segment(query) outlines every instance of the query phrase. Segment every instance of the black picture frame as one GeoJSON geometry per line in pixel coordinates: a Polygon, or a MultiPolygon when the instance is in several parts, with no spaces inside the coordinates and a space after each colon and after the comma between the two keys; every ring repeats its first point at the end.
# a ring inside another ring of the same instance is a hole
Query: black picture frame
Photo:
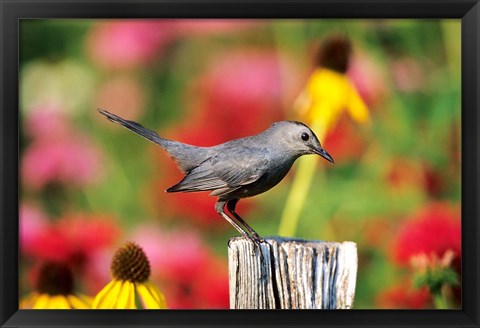
{"type": "Polygon", "coordinates": [[[0,122],[1,126],[0,149],[0,208],[1,212],[0,227],[1,262],[0,277],[0,322],[3,327],[38,326],[156,326],[168,327],[193,326],[313,326],[333,327],[390,326],[479,327],[479,263],[480,236],[479,213],[479,175],[480,105],[479,101],[480,79],[480,5],[478,0],[321,0],[312,1],[299,0],[223,0],[193,0],[109,1],[78,0],[72,1],[42,0],[36,1],[0,0],[1,28],[0,48],[1,57],[0,122]],[[462,310],[380,310],[290,311],[204,310],[135,311],[51,310],[18,310],[18,197],[19,193],[18,155],[19,109],[18,92],[19,19],[31,18],[353,18],[454,18],[461,19],[462,65],[462,283],[462,310]]]}

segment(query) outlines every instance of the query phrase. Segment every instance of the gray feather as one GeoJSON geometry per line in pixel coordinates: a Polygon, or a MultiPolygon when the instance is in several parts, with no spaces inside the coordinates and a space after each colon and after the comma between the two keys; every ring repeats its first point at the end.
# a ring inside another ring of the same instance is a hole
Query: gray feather
{"type": "Polygon", "coordinates": [[[222,194],[226,191],[232,191],[249,184],[253,183],[262,177],[266,173],[264,168],[268,167],[268,156],[254,156],[257,154],[267,154],[269,150],[262,148],[247,147],[235,153],[220,152],[205,161],[188,173],[186,177],[181,181],[167,190],[168,192],[187,191],[205,191],[209,190],[222,189],[219,193],[212,193],[212,195],[218,195],[222,194]]]}
{"type": "Polygon", "coordinates": [[[137,123],[132,121],[126,120],[116,115],[102,109],[98,109],[99,112],[108,118],[112,122],[119,124],[133,132],[161,146],[165,150],[166,150],[179,167],[184,173],[187,173],[196,167],[208,157],[208,149],[204,147],[199,147],[185,144],[180,142],[174,141],[160,137],[157,133],[149,129],[148,129],[137,123]]]}

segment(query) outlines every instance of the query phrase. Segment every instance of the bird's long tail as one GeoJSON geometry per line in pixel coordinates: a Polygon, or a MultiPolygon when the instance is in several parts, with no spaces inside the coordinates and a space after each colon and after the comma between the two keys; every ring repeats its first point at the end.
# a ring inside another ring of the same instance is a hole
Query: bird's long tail
{"type": "Polygon", "coordinates": [[[141,136],[161,146],[175,161],[181,170],[185,173],[187,173],[208,158],[209,154],[207,148],[194,146],[171,140],[160,137],[156,132],[150,130],[135,122],[124,119],[116,115],[102,109],[98,109],[99,112],[113,122],[121,125],[141,136]]]}
{"type": "Polygon", "coordinates": [[[161,137],[155,132],[149,129],[148,129],[137,123],[132,121],[126,120],[120,117],[105,110],[101,109],[97,109],[100,113],[107,117],[107,119],[113,122],[121,125],[141,136],[165,148],[165,143],[167,140],[161,137]]]}

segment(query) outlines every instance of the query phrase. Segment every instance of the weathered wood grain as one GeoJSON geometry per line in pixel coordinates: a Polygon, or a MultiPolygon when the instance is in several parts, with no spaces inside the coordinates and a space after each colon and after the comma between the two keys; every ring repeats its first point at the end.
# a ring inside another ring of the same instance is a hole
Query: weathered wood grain
{"type": "Polygon", "coordinates": [[[230,239],[228,252],[229,261],[230,307],[234,309],[350,309],[353,304],[356,280],[357,266],[357,251],[356,244],[352,242],[334,242],[310,241],[277,237],[268,238],[258,247],[246,237],[238,237],[230,239]]]}

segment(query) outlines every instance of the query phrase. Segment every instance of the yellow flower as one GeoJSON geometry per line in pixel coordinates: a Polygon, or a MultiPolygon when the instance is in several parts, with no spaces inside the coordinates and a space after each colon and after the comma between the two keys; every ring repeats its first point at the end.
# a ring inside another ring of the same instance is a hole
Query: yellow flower
{"type": "MultiPolygon", "coordinates": [[[[351,45],[349,39],[336,35],[325,40],[317,56],[317,66],[309,78],[304,89],[295,102],[293,107],[300,119],[307,122],[320,140],[324,139],[328,132],[332,130],[344,112],[348,113],[352,119],[360,123],[365,123],[369,118],[369,112],[366,105],[351,82],[345,74],[348,67],[351,45]]],[[[316,158],[301,158],[297,166],[297,172],[285,204],[280,223],[279,230],[280,235],[290,236],[294,235],[302,208],[307,198],[311,182],[316,171],[316,158]]]]}
{"type": "Polygon", "coordinates": [[[318,138],[323,138],[328,131],[332,129],[345,110],[356,122],[365,123],[369,117],[369,113],[367,107],[354,86],[345,74],[348,68],[351,52],[351,43],[347,37],[340,35],[332,35],[325,40],[316,55],[316,68],[309,78],[306,85],[305,89],[295,102],[294,107],[302,120],[306,120],[311,126],[316,126],[320,129],[316,131],[318,138]]]}
{"type": "Polygon", "coordinates": [[[52,295],[45,293],[32,292],[23,299],[20,303],[20,308],[23,309],[90,309],[92,301],[92,299],[85,295],[61,295],[63,294],[52,295]]]}
{"type": "Polygon", "coordinates": [[[128,242],[117,250],[112,260],[111,267],[112,281],[107,284],[96,296],[93,305],[93,309],[136,309],[140,306],[136,303],[137,296],[143,308],[148,309],[163,309],[167,308],[167,304],[163,295],[157,287],[149,280],[150,272],[150,264],[142,248],[132,242],[128,242]]]}
{"type": "Polygon", "coordinates": [[[308,81],[306,88],[295,104],[296,109],[301,116],[305,119],[313,126],[318,126],[321,131],[315,131],[322,136],[333,127],[345,110],[356,122],[365,123],[369,117],[369,113],[366,105],[351,82],[346,75],[327,68],[319,67],[313,72],[308,81]]]}
{"type": "Polygon", "coordinates": [[[89,309],[92,302],[91,298],[85,295],[79,294],[77,295],[73,294],[73,276],[70,268],[65,264],[53,262],[45,262],[40,268],[37,283],[36,290],[23,298],[20,303],[20,309],[89,309]]]}

